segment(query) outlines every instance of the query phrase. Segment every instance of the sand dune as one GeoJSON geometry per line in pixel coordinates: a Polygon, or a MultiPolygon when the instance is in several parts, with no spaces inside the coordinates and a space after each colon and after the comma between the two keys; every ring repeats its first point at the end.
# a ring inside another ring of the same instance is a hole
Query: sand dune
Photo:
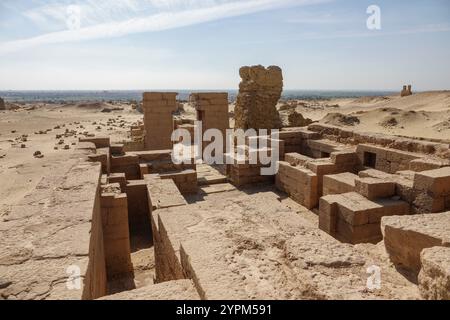
{"type": "Polygon", "coordinates": [[[310,102],[298,101],[296,111],[301,112],[304,116],[320,122],[340,126],[353,128],[353,130],[373,132],[381,132],[395,135],[426,138],[450,140],[450,91],[421,92],[407,97],[394,96],[380,97],[368,97],[353,99],[338,99],[310,102]]]}

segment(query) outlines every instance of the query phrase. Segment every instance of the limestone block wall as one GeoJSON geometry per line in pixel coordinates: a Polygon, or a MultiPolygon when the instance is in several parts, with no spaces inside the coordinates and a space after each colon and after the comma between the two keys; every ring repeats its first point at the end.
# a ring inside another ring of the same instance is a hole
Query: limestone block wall
{"type": "Polygon", "coordinates": [[[94,208],[92,216],[91,229],[91,233],[89,245],[89,260],[86,274],[85,275],[82,297],[83,300],[92,300],[107,295],[107,278],[105,257],[104,244],[103,227],[100,203],[100,191],[97,186],[94,208]]]}
{"type": "Polygon", "coordinates": [[[279,170],[275,179],[277,188],[282,191],[287,193],[294,200],[309,209],[314,208],[318,205],[319,198],[318,189],[318,176],[310,170],[303,167],[295,167],[286,162],[280,161],[279,164],[279,170]]]}
{"type": "MultiPolygon", "coordinates": [[[[228,93],[195,93],[190,95],[190,100],[194,107],[197,111],[197,121],[202,121],[202,126],[203,132],[209,129],[217,129],[221,131],[225,138],[226,129],[230,128],[229,127],[228,102],[228,93]]],[[[204,147],[206,146],[207,142],[204,142],[204,147]]],[[[225,146],[225,139],[224,141],[224,148],[225,146]]]]}
{"type": "Polygon", "coordinates": [[[415,173],[413,186],[415,193],[415,197],[413,201],[413,205],[416,211],[422,213],[431,213],[442,212],[450,209],[450,167],[445,167],[443,168],[415,173]]]}
{"type": "Polygon", "coordinates": [[[124,189],[127,195],[128,213],[128,218],[130,234],[148,234],[149,237],[152,237],[151,222],[150,224],[151,219],[150,215],[151,209],[149,206],[148,194],[147,189],[147,185],[146,181],[142,180],[129,180],[124,189]]]}
{"type": "Polygon", "coordinates": [[[174,128],[173,125],[173,117],[172,113],[177,110],[177,103],[176,99],[177,93],[159,92],[148,92],[143,95],[144,127],[145,135],[144,139],[145,143],[145,150],[154,150],[171,149],[172,147],[171,136],[174,128]]]}
{"type": "Polygon", "coordinates": [[[422,266],[421,261],[421,253],[425,248],[440,247],[450,247],[450,241],[448,232],[450,227],[450,212],[442,212],[444,213],[422,214],[403,216],[382,217],[381,227],[383,234],[386,251],[389,255],[390,259],[398,268],[408,272],[416,280],[422,266]]]}
{"type": "Polygon", "coordinates": [[[110,146],[110,137],[104,136],[100,136],[98,137],[93,137],[79,138],[79,142],[90,142],[95,144],[96,148],[109,148],[110,146]]]}
{"type": "MultiPolygon", "coordinates": [[[[287,153],[285,156],[286,162],[280,162],[280,168],[276,178],[277,187],[282,191],[287,192],[294,200],[308,208],[312,208],[317,207],[319,199],[323,193],[324,176],[350,172],[348,173],[356,172],[359,165],[358,159],[355,152],[351,150],[336,151],[331,153],[329,158],[317,159],[295,153],[287,153]]],[[[326,186],[329,188],[330,184],[326,186]]]]}
{"type": "MultiPolygon", "coordinates": [[[[230,160],[230,164],[226,164],[226,170],[227,176],[230,182],[234,185],[239,187],[240,186],[259,183],[264,183],[268,182],[273,183],[274,179],[274,175],[262,175],[261,172],[262,168],[267,168],[271,165],[264,165],[258,162],[256,163],[250,163],[249,152],[248,146],[245,146],[244,149],[245,158],[242,162],[237,159],[239,159],[238,155],[234,154],[226,154],[226,157],[230,160]]],[[[258,153],[259,148],[252,152],[258,153]]],[[[268,154],[270,154],[270,148],[267,149],[268,154]]]]}
{"type": "Polygon", "coordinates": [[[139,157],[132,153],[128,153],[122,156],[111,156],[110,161],[110,173],[125,173],[126,179],[129,180],[136,180],[140,178],[139,161],[139,157]]]}
{"type": "Polygon", "coordinates": [[[366,167],[368,167],[388,173],[395,173],[398,171],[409,170],[411,161],[418,159],[421,157],[420,155],[408,152],[366,144],[359,144],[356,150],[361,163],[366,167]]]}
{"type": "Polygon", "coordinates": [[[190,169],[180,171],[164,173],[157,175],[162,179],[169,179],[173,180],[182,194],[188,194],[197,193],[198,189],[198,185],[197,172],[191,168],[190,169]]]}
{"type": "Polygon", "coordinates": [[[448,163],[448,157],[450,153],[450,147],[448,141],[434,139],[432,140],[421,140],[384,134],[378,133],[371,133],[359,132],[334,126],[332,125],[315,123],[308,126],[308,130],[318,133],[323,138],[336,141],[341,143],[357,145],[360,144],[369,144],[402,151],[417,153],[443,159],[448,163]]]}
{"type": "Polygon", "coordinates": [[[163,180],[152,175],[144,177],[147,184],[147,189],[151,219],[151,223],[155,256],[155,282],[159,283],[167,281],[183,279],[186,278],[183,273],[179,257],[179,253],[175,251],[176,244],[171,243],[168,237],[170,230],[166,230],[161,224],[158,214],[160,209],[182,207],[187,204],[180,192],[177,188],[172,180],[163,180]]]}
{"type": "Polygon", "coordinates": [[[372,201],[360,194],[355,192],[341,194],[324,196],[320,199],[319,212],[319,228],[341,241],[353,244],[364,243],[377,243],[383,239],[380,226],[382,216],[405,215],[409,213],[409,204],[401,200],[383,199],[377,199],[372,201]]]}
{"type": "Polygon", "coordinates": [[[101,194],[101,207],[103,227],[104,245],[106,267],[108,280],[113,280],[121,277],[125,277],[133,274],[133,266],[131,262],[131,257],[128,215],[128,206],[126,194],[108,193],[101,194]]]}

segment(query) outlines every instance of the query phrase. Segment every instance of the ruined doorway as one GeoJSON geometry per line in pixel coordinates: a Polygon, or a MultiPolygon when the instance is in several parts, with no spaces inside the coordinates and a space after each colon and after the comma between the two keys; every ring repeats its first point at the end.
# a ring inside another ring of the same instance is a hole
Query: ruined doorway
{"type": "Polygon", "coordinates": [[[371,152],[364,152],[364,166],[372,168],[375,168],[376,166],[376,154],[371,152]]]}

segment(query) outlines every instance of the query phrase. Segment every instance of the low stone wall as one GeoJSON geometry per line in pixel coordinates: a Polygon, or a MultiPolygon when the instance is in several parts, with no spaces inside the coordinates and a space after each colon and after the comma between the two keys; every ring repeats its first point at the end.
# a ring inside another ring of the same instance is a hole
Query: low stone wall
{"type": "Polygon", "coordinates": [[[102,214],[105,257],[106,268],[108,280],[115,280],[120,278],[132,276],[134,274],[131,259],[128,213],[128,206],[126,194],[120,193],[102,193],[101,198],[101,208],[102,214]]]}
{"type": "Polygon", "coordinates": [[[372,168],[388,173],[395,173],[398,171],[410,170],[411,165],[410,165],[412,161],[420,159],[422,155],[415,153],[408,152],[396,150],[388,148],[381,147],[373,145],[363,144],[359,144],[356,149],[359,159],[363,166],[372,168]]]}
{"type": "Polygon", "coordinates": [[[434,155],[438,157],[448,157],[449,151],[449,146],[448,142],[432,142],[424,140],[406,138],[383,134],[358,132],[330,125],[314,123],[308,126],[308,130],[319,133],[324,138],[337,141],[342,143],[355,145],[362,144],[371,144],[383,147],[409,152],[414,152],[423,154],[434,155]]]}
{"type": "Polygon", "coordinates": [[[0,275],[7,284],[0,289],[0,295],[5,299],[33,300],[38,299],[93,299],[103,296],[107,293],[107,285],[103,243],[103,234],[100,209],[99,188],[101,171],[100,164],[87,162],[87,155],[94,151],[87,145],[81,145],[79,149],[75,150],[72,158],[55,166],[51,176],[44,177],[34,190],[24,197],[22,201],[10,209],[0,223],[2,238],[0,245],[0,275]],[[30,228],[35,228],[32,233],[30,228]]]}
{"type": "Polygon", "coordinates": [[[351,192],[343,194],[325,196],[320,199],[319,214],[319,228],[341,241],[353,244],[364,243],[377,243],[382,240],[382,235],[380,227],[381,217],[392,215],[403,215],[409,213],[409,205],[405,202],[399,200],[385,199],[380,199],[372,201],[355,192],[351,192]]]}
{"type": "Polygon", "coordinates": [[[294,200],[309,209],[317,207],[319,199],[318,188],[318,176],[310,170],[300,167],[295,167],[286,162],[279,162],[279,170],[276,176],[276,185],[279,190],[285,192],[294,200]]]}
{"type": "Polygon", "coordinates": [[[414,281],[421,270],[421,263],[420,256],[423,249],[429,248],[437,246],[450,247],[450,238],[449,234],[450,226],[450,212],[444,212],[446,213],[426,214],[420,215],[383,217],[381,225],[384,238],[384,244],[391,260],[397,267],[409,273],[414,281]]]}
{"type": "Polygon", "coordinates": [[[150,217],[151,208],[149,207],[149,203],[147,187],[147,182],[143,180],[129,180],[123,190],[127,194],[128,208],[128,217],[130,233],[136,235],[147,234],[150,238],[152,233],[151,226],[151,215],[150,217]]]}

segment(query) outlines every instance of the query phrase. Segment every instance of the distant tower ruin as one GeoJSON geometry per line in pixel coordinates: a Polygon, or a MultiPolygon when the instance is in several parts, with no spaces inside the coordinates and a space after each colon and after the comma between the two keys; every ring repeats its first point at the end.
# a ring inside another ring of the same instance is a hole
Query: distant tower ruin
{"type": "Polygon", "coordinates": [[[237,98],[235,110],[235,128],[246,129],[279,129],[282,125],[279,114],[276,108],[279,99],[280,99],[283,87],[282,69],[276,66],[271,66],[266,69],[262,65],[249,67],[247,66],[241,68],[239,72],[242,79],[237,98]]]}
{"type": "Polygon", "coordinates": [[[404,85],[402,90],[401,93],[401,97],[409,96],[412,95],[412,85],[404,85]]]}

